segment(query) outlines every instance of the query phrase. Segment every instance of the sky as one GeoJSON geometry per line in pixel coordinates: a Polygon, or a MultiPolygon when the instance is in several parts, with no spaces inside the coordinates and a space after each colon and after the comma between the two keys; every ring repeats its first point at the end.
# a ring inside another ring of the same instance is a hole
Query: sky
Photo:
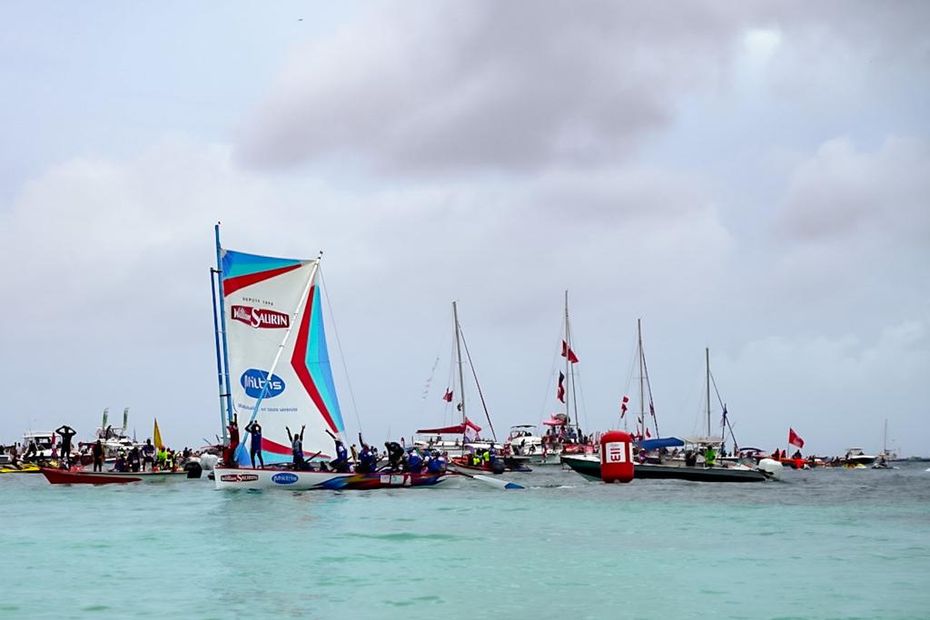
{"type": "Polygon", "coordinates": [[[320,251],[335,380],[348,430],[379,442],[450,421],[455,414],[441,398],[449,383],[453,299],[498,438],[513,424],[541,422],[558,409],[555,393],[566,290],[575,353],[580,421],[585,432],[621,427],[618,402],[628,393],[637,405],[636,322],[640,318],[658,424],[662,435],[699,435],[704,421],[704,348],[740,445],[786,447],[789,426],[806,440],[805,452],[836,455],[852,445],[877,453],[887,419],[889,447],[904,455],[930,455],[930,4],[923,2],[638,2],[556,1],[252,2],[57,3],[16,1],[0,4],[3,140],[0,147],[0,273],[5,321],[0,322],[0,443],[67,422],[89,438],[107,406],[113,419],[130,406],[130,428],[147,437],[156,416],[167,443],[198,446],[220,432],[208,272],[214,258],[213,225],[220,220],[224,245],[243,252],[313,258],[320,251]]]}

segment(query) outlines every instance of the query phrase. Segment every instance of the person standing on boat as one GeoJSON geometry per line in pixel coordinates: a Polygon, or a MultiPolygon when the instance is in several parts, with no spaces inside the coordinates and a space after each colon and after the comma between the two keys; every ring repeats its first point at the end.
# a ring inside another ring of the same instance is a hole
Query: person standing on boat
{"type": "Polygon", "coordinates": [[[250,435],[250,459],[253,469],[255,468],[255,461],[257,456],[260,464],[260,468],[264,468],[263,456],[261,447],[262,445],[262,429],[260,424],[256,421],[252,421],[245,429],[250,435]]]}
{"type": "Polygon", "coordinates": [[[705,467],[713,467],[716,462],[716,452],[713,446],[708,445],[705,451],[704,456],[704,461],[705,467]]]}
{"type": "Polygon", "coordinates": [[[238,468],[238,463],[236,455],[240,440],[239,430],[237,422],[237,417],[235,414],[227,427],[229,438],[229,444],[223,448],[223,466],[230,468],[238,468]]]}
{"type": "Polygon", "coordinates": [[[156,450],[155,446],[151,443],[151,439],[147,439],[141,450],[142,458],[142,471],[146,471],[146,464],[149,464],[151,470],[154,470],[155,458],[156,450]]]}
{"type": "Polygon", "coordinates": [[[101,440],[99,439],[92,445],[93,469],[94,472],[103,472],[104,454],[104,449],[101,440]]]}
{"type": "Polygon", "coordinates": [[[54,431],[61,436],[61,450],[60,452],[62,461],[66,466],[70,466],[71,454],[71,442],[76,432],[73,428],[67,425],[63,425],[54,431]]]}
{"type": "Polygon", "coordinates": [[[291,433],[289,427],[285,426],[292,447],[293,459],[293,465],[295,470],[304,470],[306,466],[303,452],[302,443],[305,427],[305,425],[301,427],[300,433],[291,433]]]}
{"type": "Polygon", "coordinates": [[[402,446],[396,442],[393,441],[384,443],[386,449],[389,462],[389,466],[391,470],[396,472],[402,470],[402,463],[404,455],[404,450],[402,446]]]}

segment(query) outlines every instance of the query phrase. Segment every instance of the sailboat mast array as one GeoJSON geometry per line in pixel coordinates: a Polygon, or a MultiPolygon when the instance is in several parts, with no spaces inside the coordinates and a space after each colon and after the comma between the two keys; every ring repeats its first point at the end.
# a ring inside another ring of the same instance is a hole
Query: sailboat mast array
{"type": "MultiPolygon", "coordinates": [[[[453,309],[455,344],[457,361],[459,384],[459,402],[458,407],[461,413],[462,420],[463,424],[467,421],[466,412],[463,367],[460,326],[457,311],[457,301],[452,302],[453,309]]],[[[463,430],[463,444],[465,439],[465,430],[463,430]]]]}

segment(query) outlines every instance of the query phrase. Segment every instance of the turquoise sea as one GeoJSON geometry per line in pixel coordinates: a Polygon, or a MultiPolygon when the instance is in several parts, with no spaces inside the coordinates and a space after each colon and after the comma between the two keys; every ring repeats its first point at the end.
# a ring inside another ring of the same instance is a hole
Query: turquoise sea
{"type": "Polygon", "coordinates": [[[217,492],[210,481],[175,481],[142,485],[91,487],[50,486],[40,475],[0,475],[3,522],[0,551],[3,562],[1,618],[464,618],[746,618],[930,618],[930,475],[924,463],[892,471],[844,470],[788,471],[782,483],[718,484],[639,480],[625,486],[586,482],[573,472],[550,468],[508,476],[530,487],[524,491],[503,491],[463,479],[446,488],[356,492],[217,492]]]}

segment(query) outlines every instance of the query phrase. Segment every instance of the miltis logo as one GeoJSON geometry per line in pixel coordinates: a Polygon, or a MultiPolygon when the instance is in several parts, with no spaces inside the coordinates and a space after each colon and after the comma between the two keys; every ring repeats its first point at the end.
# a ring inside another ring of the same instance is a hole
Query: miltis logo
{"type": "Polygon", "coordinates": [[[277,484],[283,485],[287,485],[296,483],[299,477],[295,474],[287,472],[283,472],[272,475],[272,481],[277,484]]]}
{"type": "Polygon", "coordinates": [[[233,305],[231,308],[231,318],[246,324],[256,329],[263,328],[277,329],[289,327],[289,315],[269,309],[240,305],[233,305]]]}
{"type": "Polygon", "coordinates": [[[252,368],[245,371],[240,378],[240,382],[247,395],[252,398],[260,398],[264,392],[264,399],[272,398],[282,393],[285,389],[285,383],[281,378],[276,375],[272,374],[268,382],[267,389],[263,389],[269,372],[252,368]]]}

